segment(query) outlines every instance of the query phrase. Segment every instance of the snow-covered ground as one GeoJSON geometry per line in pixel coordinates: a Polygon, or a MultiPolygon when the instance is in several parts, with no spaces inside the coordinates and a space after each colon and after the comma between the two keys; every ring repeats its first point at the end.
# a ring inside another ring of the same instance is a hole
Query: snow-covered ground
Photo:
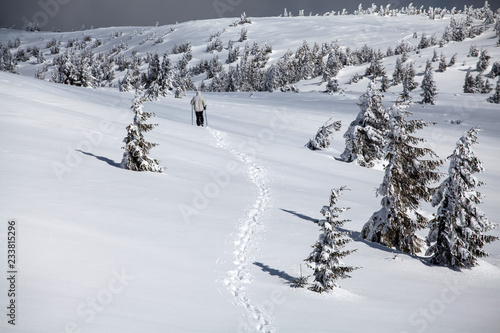
{"type": "MultiPolygon", "coordinates": [[[[24,76],[0,72],[0,187],[1,253],[6,253],[7,220],[16,219],[18,228],[17,325],[8,325],[6,315],[0,322],[1,332],[430,332],[497,332],[500,324],[500,241],[486,246],[491,256],[480,260],[477,267],[460,271],[427,265],[422,260],[358,239],[360,228],[380,206],[374,190],[382,182],[383,170],[363,168],[336,160],[344,149],[342,134],[358,112],[358,96],[366,90],[368,79],[349,86],[346,81],[357,72],[363,75],[365,66],[343,68],[338,78],[346,94],[324,95],[318,79],[299,82],[300,93],[207,93],[209,128],[192,127],[189,101],[193,93],[180,100],[170,96],[144,106],[158,116],[151,121],[160,124],[146,138],[161,145],[151,151],[166,169],[163,174],[131,172],[120,168],[125,127],[132,121],[132,93],[121,93],[115,88],[87,89],[56,84],[32,78],[35,65],[24,64],[18,69],[24,76]],[[344,226],[353,232],[349,248],[359,250],[345,259],[346,264],[360,267],[333,292],[320,295],[304,289],[291,288],[290,283],[300,275],[300,264],[306,276],[310,273],[303,264],[320,232],[314,220],[321,218],[319,211],[328,201],[330,189],[344,185],[351,189],[344,194],[338,205],[352,208],[342,216],[352,220],[344,226]],[[328,118],[342,121],[343,129],[335,135],[330,150],[315,153],[303,147],[328,118]]],[[[500,106],[486,102],[487,95],[461,93],[466,70],[478,60],[466,57],[472,43],[487,49],[493,60],[500,61],[500,50],[495,44],[494,32],[490,30],[473,40],[447,44],[440,50],[449,58],[457,52],[457,64],[443,73],[433,73],[439,90],[436,106],[416,104],[411,108],[415,118],[438,123],[418,133],[443,158],[450,155],[461,134],[477,124],[483,128],[475,150],[487,170],[478,177],[487,184],[480,189],[486,196],[481,208],[493,223],[500,221],[498,190],[500,183],[500,106]],[[457,126],[450,120],[464,120],[457,126]]],[[[336,41],[343,46],[394,47],[402,38],[418,43],[412,36],[414,31],[441,34],[449,20],[431,21],[421,17],[336,17],[259,18],[248,25],[249,39],[273,45],[272,60],[301,45],[305,38],[311,43],[336,41]]],[[[230,19],[181,23],[174,26],[144,28],[147,33],[133,37],[141,28],[107,28],[84,33],[110,39],[112,32],[123,31],[121,39],[129,45],[127,52],[165,51],[182,42],[192,41],[194,64],[204,55],[208,36],[227,28],[224,41],[238,38],[241,28],[229,28],[230,19]],[[176,29],[162,45],[140,44],[147,34],[166,32],[176,29]]],[[[85,32],[33,34],[1,29],[0,37],[3,42],[20,35],[23,45],[43,44],[54,37],[65,39],[85,32]]],[[[426,60],[432,56],[433,48],[409,56],[420,75],[426,60]]],[[[398,85],[385,94],[384,104],[391,105],[402,88],[398,85]]],[[[7,308],[8,280],[0,279],[2,307],[7,308]]],[[[396,56],[383,59],[388,74],[392,73],[396,56]]],[[[111,40],[98,51],[104,52],[120,41],[111,40]]],[[[7,274],[6,254],[0,268],[7,274]]],[[[414,100],[419,100],[420,87],[413,92],[414,100]]],[[[423,205],[430,216],[435,209],[423,205]]],[[[499,236],[499,228],[490,233],[499,236]]]]}

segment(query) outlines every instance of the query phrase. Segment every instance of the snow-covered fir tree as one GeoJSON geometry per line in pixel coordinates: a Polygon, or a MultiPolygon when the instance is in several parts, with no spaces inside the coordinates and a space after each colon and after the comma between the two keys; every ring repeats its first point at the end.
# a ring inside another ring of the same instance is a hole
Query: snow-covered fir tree
{"type": "Polygon", "coordinates": [[[320,293],[329,291],[337,287],[336,281],[340,279],[351,278],[348,274],[359,268],[357,267],[347,266],[340,260],[357,250],[345,250],[343,249],[351,240],[345,237],[349,234],[338,229],[351,220],[339,220],[339,215],[350,208],[340,208],[336,206],[339,199],[346,187],[342,187],[337,189],[332,189],[330,199],[330,204],[322,208],[321,212],[326,219],[317,221],[321,228],[321,234],[319,239],[313,247],[314,250],[305,261],[309,267],[313,270],[314,280],[309,289],[320,293]]]}
{"type": "Polygon", "coordinates": [[[144,139],[144,133],[152,130],[158,124],[146,124],[146,122],[154,113],[143,111],[143,103],[148,99],[142,95],[140,89],[138,89],[135,96],[132,107],[131,107],[135,114],[133,123],[127,126],[127,135],[123,141],[126,145],[121,148],[125,150],[121,164],[123,168],[135,171],[141,171],[162,172],[164,168],[159,165],[158,160],[150,158],[149,155],[150,150],[159,144],[149,142],[144,139]]]}
{"type": "Polygon", "coordinates": [[[500,104],[500,76],[499,79],[497,81],[496,87],[493,96],[489,97],[487,100],[488,102],[493,103],[500,104]]]}
{"type": "Polygon", "coordinates": [[[485,71],[489,65],[489,61],[491,58],[488,53],[486,49],[483,49],[480,54],[479,59],[476,65],[476,69],[481,73],[485,71]]]}
{"type": "Polygon", "coordinates": [[[408,87],[409,91],[412,91],[418,87],[418,85],[415,80],[416,73],[414,69],[413,63],[409,63],[411,64],[407,65],[405,71],[404,70],[403,80],[405,80],[407,84],[407,89],[408,87]]]}
{"type": "Polygon", "coordinates": [[[426,67],[423,80],[422,81],[421,87],[423,91],[421,95],[423,98],[422,103],[426,104],[430,104],[434,105],[436,103],[437,89],[436,84],[433,78],[432,63],[428,60],[426,64],[426,67]]]}
{"type": "Polygon", "coordinates": [[[496,20],[495,29],[496,35],[498,39],[497,44],[497,46],[500,45],[500,14],[497,14],[496,16],[496,20]]]}
{"type": "Polygon", "coordinates": [[[489,72],[489,77],[493,79],[500,75],[500,62],[494,62],[491,69],[490,74],[489,72]]]}
{"type": "Polygon", "coordinates": [[[438,157],[432,150],[421,146],[425,140],[411,135],[416,131],[431,125],[421,120],[408,120],[407,118],[410,114],[407,103],[397,103],[389,110],[390,120],[390,129],[387,135],[385,175],[382,183],[377,191],[377,195],[382,196],[381,204],[382,208],[371,216],[369,220],[362,228],[361,237],[369,241],[379,243],[406,253],[413,255],[420,252],[422,243],[416,232],[426,227],[428,223],[428,219],[418,211],[422,200],[429,201],[431,196],[432,190],[429,185],[439,180],[440,175],[437,169],[443,162],[439,160],[423,159],[427,156],[431,157],[438,157]]]}
{"type": "Polygon", "coordinates": [[[319,128],[317,133],[314,138],[309,141],[306,145],[306,147],[312,150],[319,150],[331,147],[330,146],[330,139],[335,131],[340,131],[341,127],[341,121],[338,121],[330,123],[331,119],[330,119],[319,128]]]}
{"type": "Polygon", "coordinates": [[[343,66],[342,62],[340,58],[339,51],[336,49],[329,53],[326,64],[325,63],[323,74],[323,81],[327,81],[331,78],[336,77],[338,73],[343,66]]]}
{"type": "Polygon", "coordinates": [[[324,92],[331,93],[338,92],[339,90],[339,86],[338,79],[336,78],[329,78],[326,87],[326,91],[324,92]]]}
{"type": "Polygon", "coordinates": [[[475,80],[476,84],[476,91],[482,94],[486,94],[490,93],[493,89],[493,87],[491,83],[490,83],[488,79],[484,80],[481,73],[480,73],[476,76],[475,80]]]}
{"type": "Polygon", "coordinates": [[[392,76],[393,80],[393,85],[397,85],[401,83],[403,81],[404,77],[404,70],[402,64],[403,63],[401,58],[399,56],[396,60],[395,68],[392,76]]]}
{"type": "Polygon", "coordinates": [[[366,167],[373,167],[375,161],[383,158],[383,149],[385,142],[385,136],[388,126],[386,114],[382,104],[382,96],[377,89],[373,79],[368,85],[367,92],[360,97],[358,106],[361,108],[355,120],[350,125],[344,135],[346,147],[340,158],[346,162],[351,162],[356,161],[357,164],[366,167]]]}
{"type": "Polygon", "coordinates": [[[451,67],[451,66],[455,65],[456,61],[457,54],[455,53],[450,60],[450,61],[447,66],[447,67],[451,67]]]}
{"type": "Polygon", "coordinates": [[[437,62],[439,59],[439,57],[436,49],[434,49],[433,52],[433,56],[431,60],[433,62],[437,62]]]}
{"type": "Polygon", "coordinates": [[[400,93],[400,98],[401,102],[405,102],[410,103],[412,102],[411,90],[409,88],[408,76],[405,76],[405,78],[403,81],[403,90],[401,94],[400,93]]]}
{"type": "Polygon", "coordinates": [[[438,71],[441,72],[445,72],[447,68],[447,65],[446,58],[443,53],[441,53],[440,60],[438,67],[438,71]]]}
{"type": "Polygon", "coordinates": [[[441,184],[433,196],[433,206],[438,206],[436,215],[429,225],[430,229],[427,239],[429,247],[426,254],[432,256],[430,260],[434,264],[452,267],[469,267],[477,264],[477,259],[489,255],[484,249],[485,244],[495,241],[499,238],[484,234],[497,226],[489,222],[485,214],[476,207],[483,201],[483,195],[475,189],[484,184],[473,175],[484,171],[483,165],[472,150],[472,146],[477,143],[477,134],[480,128],[476,127],[464,133],[458,142],[452,155],[448,157],[450,161],[448,176],[441,184]]]}
{"type": "Polygon", "coordinates": [[[476,44],[472,43],[469,49],[468,57],[478,57],[480,53],[480,51],[477,47],[476,44]]]}
{"type": "Polygon", "coordinates": [[[384,71],[384,69],[381,60],[376,52],[373,52],[372,59],[370,64],[367,68],[365,72],[365,76],[373,76],[373,78],[378,78],[376,77],[381,76],[384,71]]]}
{"type": "Polygon", "coordinates": [[[473,93],[477,92],[476,83],[476,81],[471,72],[471,69],[470,66],[466,74],[463,88],[463,92],[466,93],[473,93]]]}
{"type": "Polygon", "coordinates": [[[381,83],[381,87],[380,88],[381,92],[387,92],[389,89],[391,85],[388,77],[385,71],[384,71],[382,75],[381,83]]]}

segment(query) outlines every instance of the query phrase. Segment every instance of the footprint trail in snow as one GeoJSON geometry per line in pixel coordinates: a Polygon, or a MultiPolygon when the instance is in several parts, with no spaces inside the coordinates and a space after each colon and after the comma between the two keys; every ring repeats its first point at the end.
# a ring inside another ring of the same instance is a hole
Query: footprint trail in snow
{"type": "Polygon", "coordinates": [[[248,269],[249,257],[252,247],[255,243],[255,236],[261,226],[260,218],[268,207],[270,199],[265,174],[265,170],[259,165],[249,156],[232,148],[227,141],[226,134],[214,129],[208,128],[217,141],[215,146],[231,153],[235,158],[246,166],[249,180],[253,184],[258,188],[258,194],[256,200],[245,212],[245,216],[241,219],[238,224],[234,241],[233,259],[234,269],[227,272],[222,281],[229,291],[235,297],[235,303],[244,308],[246,313],[246,323],[242,323],[238,328],[240,332],[257,332],[266,333],[275,332],[271,326],[271,319],[265,310],[255,305],[249,297],[247,290],[247,286],[251,283],[252,277],[248,269]]]}

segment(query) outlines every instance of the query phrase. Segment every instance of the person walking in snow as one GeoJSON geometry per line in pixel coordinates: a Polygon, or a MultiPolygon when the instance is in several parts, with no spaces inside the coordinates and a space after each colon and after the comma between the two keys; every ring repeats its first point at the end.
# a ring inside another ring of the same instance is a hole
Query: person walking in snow
{"type": "Polygon", "coordinates": [[[196,97],[195,95],[191,101],[191,105],[193,106],[196,116],[196,122],[198,126],[204,126],[204,118],[203,113],[207,106],[205,101],[203,97],[201,96],[201,92],[197,90],[196,97]]]}

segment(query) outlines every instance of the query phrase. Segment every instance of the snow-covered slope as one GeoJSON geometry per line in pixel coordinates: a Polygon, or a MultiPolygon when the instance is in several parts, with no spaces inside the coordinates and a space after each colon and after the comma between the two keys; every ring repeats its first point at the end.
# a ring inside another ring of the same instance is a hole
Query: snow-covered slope
{"type": "MultiPolygon", "coordinates": [[[[363,73],[366,66],[347,67],[338,75],[346,94],[320,94],[319,78],[300,82],[301,93],[207,93],[209,128],[192,127],[189,103],[193,93],[182,99],[166,98],[145,104],[145,109],[156,113],[159,126],[146,137],[160,145],[151,151],[166,169],[163,174],[129,172],[119,167],[126,127],[132,120],[132,93],[121,93],[115,88],[87,89],[56,84],[32,78],[35,65],[24,64],[18,69],[24,76],[0,72],[0,170],[1,253],[7,253],[6,236],[8,219],[16,219],[18,227],[17,325],[8,325],[6,315],[0,323],[3,332],[218,332],[497,332],[500,301],[500,244],[494,243],[485,247],[491,256],[480,261],[479,267],[460,271],[426,265],[422,260],[358,239],[360,228],[380,206],[374,190],[382,182],[383,170],[363,168],[336,160],[345,147],[341,134],[358,113],[357,100],[368,84],[367,78],[348,86],[347,81],[355,72],[363,73]],[[345,225],[355,240],[348,246],[359,250],[345,259],[347,264],[363,268],[352,273],[352,279],[338,281],[342,287],[322,296],[304,289],[290,288],[291,281],[300,276],[300,267],[318,236],[319,228],[314,222],[322,206],[328,203],[330,189],[344,185],[349,188],[338,204],[352,208],[342,216],[353,221],[345,225]],[[329,117],[342,121],[343,129],[335,136],[329,151],[313,152],[303,146],[329,117]]],[[[478,60],[466,57],[471,44],[487,48],[494,61],[500,58],[491,29],[475,39],[446,45],[441,49],[449,58],[457,52],[457,64],[443,73],[433,73],[439,90],[436,106],[413,105],[414,117],[438,123],[418,133],[443,159],[451,153],[460,135],[473,126],[482,125],[476,150],[487,171],[479,176],[487,185],[479,189],[487,196],[481,208],[492,221],[500,221],[497,190],[500,186],[500,107],[486,102],[486,95],[461,93],[466,70],[478,60]],[[457,126],[450,120],[464,120],[457,126]]],[[[249,28],[249,40],[273,44],[273,59],[301,45],[303,40],[325,42],[337,39],[344,46],[394,47],[402,38],[411,40],[414,31],[440,34],[448,22],[444,20],[431,21],[421,17],[347,17],[255,18],[249,28]]],[[[229,28],[230,19],[181,23],[174,26],[144,28],[143,35],[132,36],[143,28],[112,28],[61,34],[1,31],[2,42],[20,36],[23,46],[86,34],[111,39],[112,32],[123,31],[120,42],[128,43],[128,52],[167,51],[180,42],[192,42],[194,62],[204,56],[208,36],[226,28],[224,41],[238,38],[241,28],[229,28]],[[164,44],[140,43],[150,35],[167,33],[164,44]]],[[[426,60],[432,56],[432,48],[410,56],[419,75],[426,60]]],[[[400,85],[385,94],[384,104],[391,105],[400,91],[400,85]]],[[[1,279],[2,304],[7,304],[8,280],[1,279]]],[[[395,56],[383,59],[389,74],[394,68],[395,56]]],[[[117,43],[116,38],[102,45],[102,53],[117,43]]],[[[2,272],[7,272],[6,259],[1,261],[2,272]]],[[[425,204],[426,213],[432,214],[435,209],[425,204]]],[[[412,95],[419,101],[419,88],[412,95]]]]}

